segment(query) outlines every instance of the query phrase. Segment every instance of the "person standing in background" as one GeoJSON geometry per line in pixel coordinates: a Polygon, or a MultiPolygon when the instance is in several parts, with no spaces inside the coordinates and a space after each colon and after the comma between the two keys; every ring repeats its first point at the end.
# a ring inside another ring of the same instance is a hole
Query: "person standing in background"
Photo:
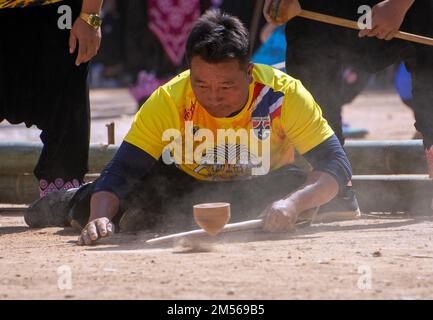
{"type": "Polygon", "coordinates": [[[380,71],[391,65],[403,61],[411,73],[412,81],[413,108],[416,122],[415,127],[422,134],[429,174],[433,179],[433,47],[401,40],[393,38],[399,30],[429,37],[433,36],[431,25],[433,18],[433,1],[393,0],[344,1],[340,0],[331,1],[319,0],[287,0],[278,2],[288,6],[284,10],[284,19],[277,21],[269,15],[269,9],[274,0],[265,0],[264,14],[268,22],[280,24],[286,23],[286,38],[288,45],[286,55],[286,70],[296,78],[300,79],[316,98],[323,110],[324,117],[328,120],[343,146],[344,138],[342,134],[341,111],[343,104],[340,97],[342,85],[340,76],[342,68],[346,65],[371,73],[380,71]],[[368,5],[372,10],[372,28],[358,31],[309,20],[298,16],[300,8],[356,21],[362,16],[357,11],[361,5],[368,5]]]}
{"type": "Polygon", "coordinates": [[[125,14],[126,18],[125,25],[125,58],[126,70],[136,77],[135,83],[129,90],[140,108],[155,89],[169,80],[179,72],[185,70],[187,66],[184,58],[186,41],[188,33],[191,29],[194,22],[201,16],[201,2],[197,0],[182,1],[178,0],[157,1],[153,0],[129,0],[126,4],[125,14]]]}

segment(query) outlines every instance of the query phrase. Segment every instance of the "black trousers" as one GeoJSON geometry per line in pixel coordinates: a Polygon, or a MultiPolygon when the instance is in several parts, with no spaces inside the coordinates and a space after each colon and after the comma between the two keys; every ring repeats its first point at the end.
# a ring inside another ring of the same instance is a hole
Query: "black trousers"
{"type": "Polygon", "coordinates": [[[71,55],[68,46],[70,30],[58,28],[58,21],[61,16],[57,11],[60,5],[70,5],[74,22],[81,9],[81,0],[67,0],[55,4],[28,8],[0,10],[0,119],[7,119],[11,124],[25,123],[27,127],[35,125],[42,130],[40,137],[43,144],[42,152],[34,171],[35,177],[51,182],[58,178],[68,181],[75,179],[82,180],[87,169],[90,127],[89,95],[87,81],[88,65],[75,66],[76,53],[71,55]]]}
{"type": "MultiPolygon", "coordinates": [[[[120,200],[120,207],[119,212],[113,221],[117,223],[126,210],[140,210],[141,217],[138,223],[143,229],[175,221],[177,226],[185,222],[185,226],[190,225],[192,220],[192,208],[194,204],[210,202],[227,202],[231,203],[232,222],[256,217],[271,203],[284,197],[299,187],[305,182],[307,174],[294,166],[286,166],[262,176],[255,176],[250,179],[227,182],[207,182],[196,180],[173,165],[167,166],[160,161],[146,178],[135,186],[130,193],[120,200]]],[[[93,192],[94,182],[83,186],[77,191],[71,202],[70,216],[84,226],[88,221],[90,209],[90,199],[93,192]]]]}
{"type": "MultiPolygon", "coordinates": [[[[286,30],[287,47],[286,60],[286,69],[289,74],[301,80],[314,97],[323,110],[323,114],[330,124],[343,145],[344,139],[342,133],[341,108],[345,102],[341,75],[343,67],[351,66],[356,69],[374,73],[396,63],[404,61],[412,76],[413,88],[413,108],[416,122],[414,127],[423,134],[425,147],[428,148],[433,145],[433,47],[415,44],[399,40],[385,41],[374,38],[358,38],[357,31],[312,21],[301,18],[296,18],[287,23],[286,30]]],[[[406,17],[402,30],[432,37],[433,29],[431,25],[433,18],[433,1],[416,1],[406,17]]],[[[314,10],[347,18],[355,19],[357,15],[357,1],[343,1],[326,1],[326,6],[323,1],[305,1],[305,9],[314,10]],[[341,6],[336,5],[341,2],[341,6]]]]}

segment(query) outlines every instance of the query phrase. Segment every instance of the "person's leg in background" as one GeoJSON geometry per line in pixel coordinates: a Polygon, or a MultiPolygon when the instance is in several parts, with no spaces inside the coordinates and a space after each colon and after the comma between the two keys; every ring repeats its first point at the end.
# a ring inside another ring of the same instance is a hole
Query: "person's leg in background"
{"type": "MultiPolygon", "coordinates": [[[[69,30],[60,30],[56,26],[59,15],[54,5],[50,12],[50,16],[46,23],[42,24],[44,35],[42,40],[45,46],[45,51],[39,58],[39,64],[48,69],[43,77],[43,86],[40,98],[45,102],[42,115],[38,117],[37,125],[42,131],[40,138],[44,145],[38,162],[34,171],[35,175],[39,179],[41,196],[56,190],[65,190],[77,187],[83,183],[84,176],[87,171],[90,133],[90,114],[89,91],[87,83],[88,67],[87,63],[79,66],[75,66],[76,53],[71,55],[68,50],[69,30]],[[54,95],[54,99],[49,96],[54,95]]],[[[81,9],[81,1],[68,1],[65,3],[71,6],[73,15],[72,22],[76,19],[81,9]]]]}
{"type": "MultiPolygon", "coordinates": [[[[412,80],[412,106],[415,117],[415,127],[422,134],[429,174],[433,180],[433,47],[424,45],[416,45],[414,52],[409,59],[405,60],[406,67],[411,74],[412,80]]],[[[408,12],[406,20],[405,30],[412,33],[429,37],[433,37],[433,30],[431,26],[433,19],[433,1],[416,1],[408,12]]]]}
{"type": "Polygon", "coordinates": [[[433,48],[424,46],[418,46],[416,52],[416,58],[408,61],[407,64],[412,76],[413,90],[413,108],[416,122],[415,125],[416,129],[422,134],[428,167],[430,177],[433,179],[433,48]]]}
{"type": "Polygon", "coordinates": [[[69,29],[60,29],[58,23],[60,16],[57,8],[62,5],[70,5],[73,14],[72,21],[77,17],[81,9],[81,0],[66,0],[59,3],[42,6],[1,10],[2,30],[13,30],[2,37],[2,53],[1,78],[2,94],[0,116],[6,118],[11,124],[25,123],[28,127],[35,125],[42,130],[41,139],[44,145],[34,173],[39,183],[41,196],[55,190],[72,188],[80,185],[87,170],[87,162],[90,130],[89,107],[87,80],[87,64],[76,67],[74,62],[76,54],[69,54],[69,29]]]}
{"type": "Polygon", "coordinates": [[[62,98],[61,106],[56,113],[48,116],[39,127],[42,131],[40,137],[43,144],[43,148],[34,172],[39,181],[40,195],[42,197],[50,192],[58,190],[65,190],[78,187],[84,182],[84,176],[88,169],[89,138],[90,134],[90,116],[88,96],[88,90],[86,82],[87,66],[83,65],[78,68],[85,70],[77,71],[72,71],[68,79],[68,83],[64,88],[64,94],[62,98]]]}
{"type": "MultiPolygon", "coordinates": [[[[412,86],[412,101],[411,106],[414,112],[416,122],[415,127],[422,134],[426,156],[429,174],[433,179],[433,68],[433,48],[429,46],[414,44],[413,42],[398,40],[385,41],[374,38],[368,39],[355,39],[356,37],[352,36],[351,52],[354,53],[352,60],[357,63],[359,67],[370,72],[376,72],[404,60],[406,66],[411,74],[412,86]]],[[[416,1],[407,13],[400,30],[415,34],[432,37],[433,33],[431,26],[431,22],[433,18],[433,3],[430,1],[416,1]]]]}
{"type": "MultiPolygon", "coordinates": [[[[334,27],[300,18],[295,18],[288,22],[286,28],[287,51],[286,58],[286,70],[288,74],[302,81],[321,108],[324,116],[334,131],[340,142],[344,146],[345,139],[343,135],[341,111],[342,107],[345,102],[342,93],[344,87],[342,75],[345,63],[341,58],[340,46],[335,32],[334,27]]],[[[350,182],[346,189],[341,191],[339,195],[333,200],[319,209],[319,214],[331,217],[335,215],[336,219],[341,216],[358,218],[360,214],[358,203],[350,182]]]]}
{"type": "MultiPolygon", "coordinates": [[[[433,183],[433,47],[429,46],[422,46],[420,45],[416,47],[415,58],[408,61],[407,66],[412,76],[412,97],[413,95],[412,104],[416,122],[415,127],[422,134],[425,151],[427,164],[429,175],[433,183]]],[[[407,31],[417,34],[430,37],[433,37],[433,29],[430,24],[433,20],[433,1],[416,1],[408,13],[410,26],[407,31]]],[[[431,208],[433,211],[433,200],[432,198],[431,208]]]]}
{"type": "Polygon", "coordinates": [[[286,52],[286,72],[295,78],[301,80],[305,87],[307,88],[321,108],[324,116],[336,134],[342,145],[344,145],[344,137],[342,133],[341,106],[340,93],[342,86],[342,79],[343,65],[339,58],[339,53],[337,44],[332,43],[331,38],[332,28],[327,25],[317,22],[309,21],[302,18],[295,18],[287,23],[286,28],[287,51],[286,52]]]}

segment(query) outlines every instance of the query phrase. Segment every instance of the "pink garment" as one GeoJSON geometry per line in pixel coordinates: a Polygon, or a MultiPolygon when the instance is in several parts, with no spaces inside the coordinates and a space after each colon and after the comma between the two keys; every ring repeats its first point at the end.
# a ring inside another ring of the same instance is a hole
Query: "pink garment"
{"type": "Polygon", "coordinates": [[[166,53],[175,66],[180,66],[182,63],[185,51],[185,44],[190,31],[194,23],[200,17],[200,4],[199,0],[148,0],[148,6],[149,28],[159,39],[166,53]]]}
{"type": "Polygon", "coordinates": [[[66,181],[66,183],[63,179],[59,178],[53,182],[49,182],[43,179],[39,181],[39,184],[40,198],[42,198],[48,194],[55,191],[64,190],[68,190],[73,188],[77,188],[81,186],[81,183],[76,179],[74,179],[70,181],[66,181]]]}
{"type": "Polygon", "coordinates": [[[161,79],[156,77],[154,73],[143,71],[139,71],[138,78],[136,84],[129,89],[132,95],[137,103],[141,103],[145,99],[149,97],[156,89],[170,80],[170,78],[163,78],[161,79]]]}

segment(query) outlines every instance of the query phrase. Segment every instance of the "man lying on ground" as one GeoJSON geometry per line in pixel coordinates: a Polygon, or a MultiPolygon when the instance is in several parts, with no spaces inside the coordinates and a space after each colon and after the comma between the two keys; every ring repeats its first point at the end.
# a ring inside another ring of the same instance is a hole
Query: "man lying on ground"
{"type": "MultiPolygon", "coordinates": [[[[293,228],[301,213],[328,203],[346,186],[351,177],[350,164],[336,136],[323,117],[319,106],[299,81],[271,67],[251,64],[247,30],[237,18],[217,11],[209,11],[198,20],[188,38],[186,50],[190,68],[156,90],[138,112],[130,130],[113,159],[102,172],[99,179],[76,190],[56,193],[33,204],[25,215],[26,222],[32,227],[71,225],[82,229],[78,244],[89,245],[113,233],[115,224],[125,231],[155,227],[156,223],[167,223],[170,216],[179,228],[182,221],[191,221],[193,204],[204,202],[230,202],[232,206],[232,217],[236,220],[258,215],[264,219],[264,231],[283,232],[293,228]],[[295,149],[313,166],[312,172],[305,172],[293,166],[295,149]]],[[[360,215],[356,204],[353,211],[335,216],[335,212],[322,212],[321,215],[340,219],[356,218],[360,215]]]]}

